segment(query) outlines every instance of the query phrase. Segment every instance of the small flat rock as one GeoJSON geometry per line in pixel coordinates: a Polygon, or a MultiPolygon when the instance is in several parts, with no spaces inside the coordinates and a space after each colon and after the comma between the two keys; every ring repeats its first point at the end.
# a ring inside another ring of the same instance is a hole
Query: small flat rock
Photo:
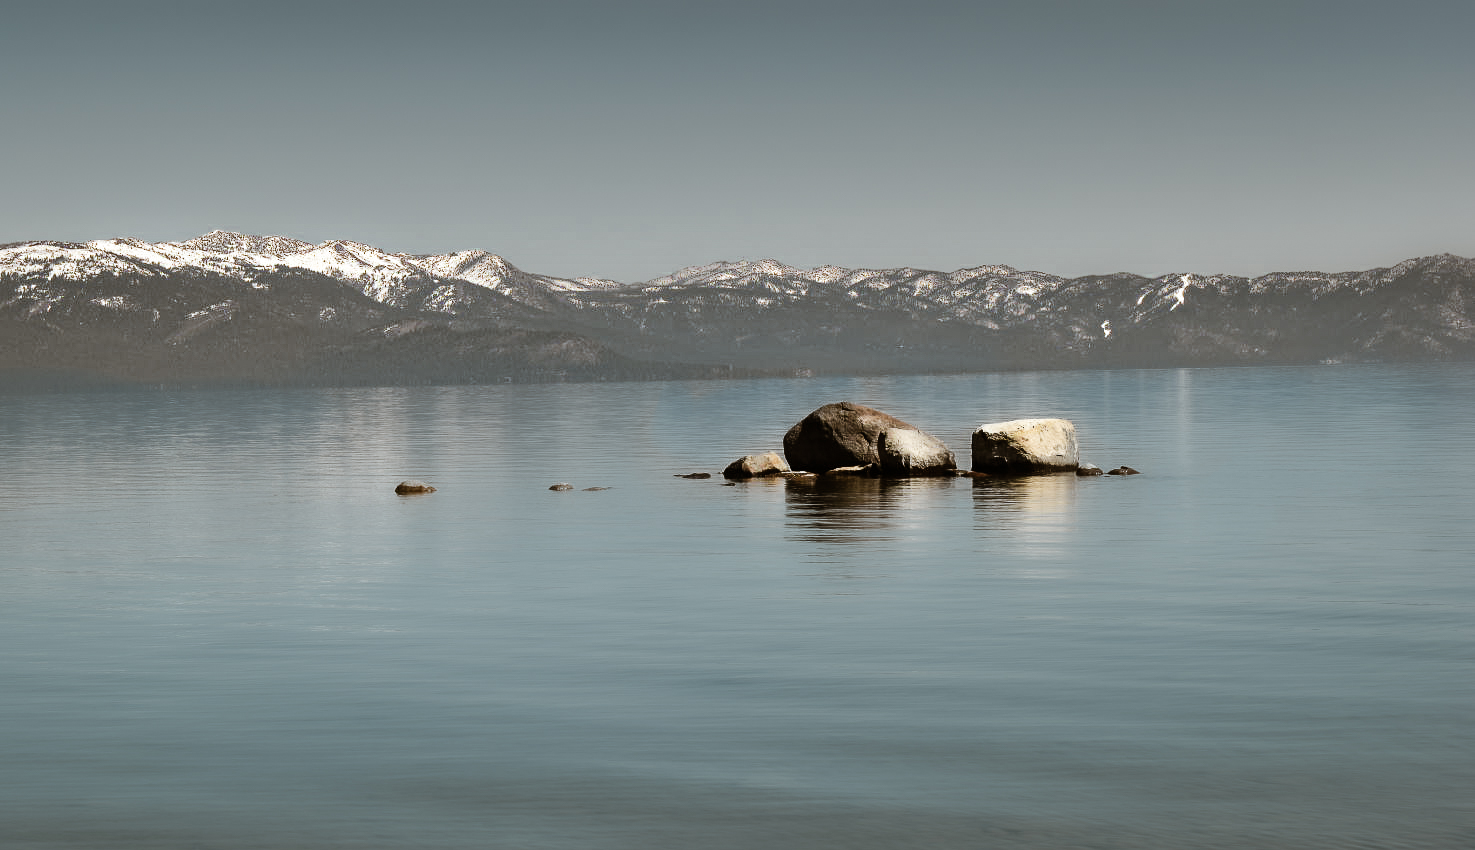
{"type": "Polygon", "coordinates": [[[841,467],[837,467],[826,470],[823,474],[829,476],[856,476],[875,477],[879,476],[880,472],[879,466],[874,464],[866,464],[864,465],[856,465],[841,467]]]}
{"type": "Polygon", "coordinates": [[[436,491],[435,487],[425,482],[416,480],[407,480],[399,483],[395,489],[395,493],[399,495],[415,495],[432,493],[436,491]]]}
{"type": "Polygon", "coordinates": [[[711,479],[712,475],[711,473],[703,472],[695,472],[697,473],[678,474],[673,477],[696,480],[711,479]]]}
{"type": "Polygon", "coordinates": [[[547,488],[551,491],[570,491],[575,489],[573,485],[568,483],[556,483],[547,488]]]}
{"type": "Polygon", "coordinates": [[[1141,474],[1139,471],[1127,466],[1122,466],[1104,473],[1108,475],[1136,475],[1141,474]]]}
{"type": "Polygon", "coordinates": [[[609,487],[605,486],[598,486],[594,487],[583,488],[585,492],[589,492],[602,491],[610,489],[609,487]]]}
{"type": "Polygon", "coordinates": [[[782,456],[774,452],[758,455],[747,455],[728,465],[722,473],[726,479],[747,479],[756,477],[779,476],[790,472],[790,468],[782,456]]]}

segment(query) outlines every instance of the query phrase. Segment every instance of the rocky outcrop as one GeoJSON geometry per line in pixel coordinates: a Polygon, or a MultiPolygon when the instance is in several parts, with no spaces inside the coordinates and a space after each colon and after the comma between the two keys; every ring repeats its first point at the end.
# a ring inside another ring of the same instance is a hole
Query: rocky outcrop
{"type": "Polygon", "coordinates": [[[941,440],[918,430],[905,428],[888,428],[880,434],[877,445],[881,474],[890,476],[950,475],[957,466],[954,455],[941,440]]]}
{"type": "Polygon", "coordinates": [[[1015,475],[1076,470],[1079,466],[1079,453],[1073,423],[1064,419],[1023,419],[1004,422],[982,424],[972,435],[972,471],[1015,475]]]}
{"type": "Polygon", "coordinates": [[[789,429],[784,438],[784,453],[793,468],[815,472],[824,472],[841,467],[874,466],[890,474],[904,475],[927,474],[919,470],[955,466],[951,454],[941,442],[912,425],[882,411],[848,402],[823,405],[789,429]],[[886,441],[891,445],[892,466],[888,469],[881,455],[882,435],[896,430],[886,441]]]}
{"type": "Polygon", "coordinates": [[[751,478],[783,475],[790,472],[790,467],[780,455],[774,452],[770,452],[759,455],[746,455],[731,464],[723,470],[724,477],[730,479],[747,479],[751,478]]]}

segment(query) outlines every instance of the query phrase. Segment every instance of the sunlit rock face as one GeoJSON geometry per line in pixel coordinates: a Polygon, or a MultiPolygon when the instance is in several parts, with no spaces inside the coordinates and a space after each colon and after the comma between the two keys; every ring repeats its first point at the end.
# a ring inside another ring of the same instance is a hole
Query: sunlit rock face
{"type": "Polygon", "coordinates": [[[1052,418],[1035,418],[983,424],[972,434],[972,471],[996,474],[1018,475],[1076,470],[1079,466],[1079,454],[1074,425],[1069,420],[1052,418]]]}
{"type": "Polygon", "coordinates": [[[914,429],[898,428],[888,428],[879,435],[877,449],[882,475],[893,476],[941,475],[951,473],[956,467],[955,455],[936,437],[914,429]]]}

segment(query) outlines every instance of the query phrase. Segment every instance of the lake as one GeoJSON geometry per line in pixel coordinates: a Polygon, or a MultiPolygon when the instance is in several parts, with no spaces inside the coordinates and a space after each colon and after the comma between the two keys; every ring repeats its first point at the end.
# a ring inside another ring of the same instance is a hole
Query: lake
{"type": "Polygon", "coordinates": [[[374,389],[98,392],[0,395],[0,845],[10,850],[243,850],[253,848],[1451,848],[1475,845],[1475,365],[1124,371],[756,381],[374,389]],[[1075,421],[1085,462],[1141,469],[1134,477],[725,483],[719,471],[741,454],[780,449],[784,430],[821,404],[845,400],[879,407],[945,439],[966,467],[972,428],[999,419],[1061,415],[1075,421]],[[393,486],[406,477],[433,482],[436,494],[398,498],[393,486]]]}

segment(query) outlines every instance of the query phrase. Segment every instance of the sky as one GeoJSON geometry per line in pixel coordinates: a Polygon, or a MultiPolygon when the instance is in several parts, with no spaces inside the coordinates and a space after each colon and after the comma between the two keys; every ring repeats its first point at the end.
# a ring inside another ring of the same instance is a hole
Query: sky
{"type": "Polygon", "coordinates": [[[1433,253],[1475,254],[1475,2],[1108,2],[698,2],[346,3],[8,2],[0,32],[0,240],[183,239],[214,229],[362,242],[408,254],[484,248],[531,272],[639,281],[711,261],[773,258],[796,266],[955,269],[997,263],[1069,276],[1126,271],[1144,274],[1363,270],[1433,253]]]}

